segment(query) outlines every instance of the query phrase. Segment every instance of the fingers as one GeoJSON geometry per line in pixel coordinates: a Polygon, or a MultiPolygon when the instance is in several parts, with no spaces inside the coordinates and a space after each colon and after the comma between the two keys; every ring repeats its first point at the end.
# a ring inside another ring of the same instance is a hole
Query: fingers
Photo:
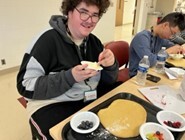
{"type": "Polygon", "coordinates": [[[182,52],[185,56],[185,46],[182,46],[182,50],[183,48],[182,52]]]}
{"type": "Polygon", "coordinates": [[[110,49],[104,49],[100,54],[98,60],[99,62],[98,63],[103,66],[105,67],[112,66],[114,64],[115,60],[114,55],[110,49]]]}
{"type": "MultiPolygon", "coordinates": [[[[82,65],[78,65],[73,68],[72,69],[72,74],[75,80],[78,82],[82,81],[91,77],[97,75],[98,72],[95,70],[91,69],[87,69],[88,64],[84,64],[82,65]]],[[[99,64],[105,67],[112,66],[114,64],[115,60],[115,59],[114,55],[110,49],[104,49],[100,54],[98,58],[99,64]]]]}
{"type": "Polygon", "coordinates": [[[183,53],[183,47],[182,46],[178,46],[177,49],[177,53],[183,53]]]}
{"type": "Polygon", "coordinates": [[[179,45],[174,45],[176,46],[171,47],[166,50],[168,53],[169,54],[176,54],[184,52],[183,51],[183,47],[179,45]]]}
{"type": "Polygon", "coordinates": [[[96,70],[90,69],[86,69],[88,65],[86,64],[82,65],[79,65],[75,66],[72,70],[72,74],[74,78],[77,82],[83,81],[91,77],[96,75],[98,72],[96,70]]]}
{"type": "Polygon", "coordinates": [[[75,67],[74,67],[76,71],[80,71],[78,72],[85,70],[83,69],[87,68],[88,64],[82,64],[84,65],[79,65],[75,67]]]}

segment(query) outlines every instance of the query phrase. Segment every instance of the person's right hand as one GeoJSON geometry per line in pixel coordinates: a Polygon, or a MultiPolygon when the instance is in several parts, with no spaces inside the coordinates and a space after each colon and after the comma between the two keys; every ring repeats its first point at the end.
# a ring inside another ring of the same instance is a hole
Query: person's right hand
{"type": "Polygon", "coordinates": [[[183,49],[183,50],[182,54],[185,55],[185,44],[184,44],[182,45],[181,45],[183,49]]]}
{"type": "Polygon", "coordinates": [[[174,54],[183,53],[183,47],[179,45],[175,45],[175,46],[170,47],[167,49],[166,50],[167,53],[170,54],[174,54]]]}
{"type": "Polygon", "coordinates": [[[72,69],[72,74],[73,76],[77,83],[78,82],[83,81],[91,77],[96,75],[98,72],[96,70],[90,69],[86,69],[88,65],[86,64],[82,64],[84,65],[78,65],[73,68],[72,69]]]}

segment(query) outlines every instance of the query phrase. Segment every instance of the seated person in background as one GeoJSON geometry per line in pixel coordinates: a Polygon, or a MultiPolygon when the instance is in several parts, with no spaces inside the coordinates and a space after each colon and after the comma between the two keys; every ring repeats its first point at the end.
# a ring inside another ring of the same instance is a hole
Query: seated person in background
{"type": "Polygon", "coordinates": [[[183,31],[181,32],[176,34],[170,38],[170,41],[174,43],[174,44],[178,44],[181,45],[185,44],[185,31],[183,31]]]}
{"type": "Polygon", "coordinates": [[[56,15],[52,16],[49,22],[52,28],[42,34],[25,54],[17,77],[17,88],[20,94],[26,98],[28,102],[27,104],[27,108],[29,115],[31,127],[38,131],[38,135],[39,139],[45,139],[50,140],[52,139],[49,133],[49,129],[61,121],[65,119],[85,106],[90,102],[103,94],[97,91],[97,86],[103,83],[109,86],[113,85],[116,82],[118,73],[118,64],[112,52],[108,49],[104,49],[103,45],[99,39],[95,35],[91,34],[92,31],[96,26],[99,20],[106,11],[110,4],[110,0],[63,0],[61,7],[61,10],[64,16],[56,15]],[[87,69],[87,64],[81,64],[82,60],[97,62],[103,67],[103,71],[98,71],[91,69],[87,69]],[[84,50],[80,48],[84,46],[84,50]]]}
{"type": "Polygon", "coordinates": [[[183,14],[178,12],[174,12],[165,16],[158,24],[154,26],[149,30],[144,30],[136,34],[132,41],[131,41],[129,53],[129,73],[130,77],[136,76],[139,63],[139,61],[144,57],[142,56],[147,55],[149,57],[150,65],[151,67],[155,65],[156,63],[157,58],[157,54],[161,49],[163,47],[167,47],[166,51],[168,54],[173,53],[178,53],[183,51],[182,47],[178,45],[175,45],[173,42],[169,41],[169,38],[179,32],[185,29],[185,18],[183,14]]]}

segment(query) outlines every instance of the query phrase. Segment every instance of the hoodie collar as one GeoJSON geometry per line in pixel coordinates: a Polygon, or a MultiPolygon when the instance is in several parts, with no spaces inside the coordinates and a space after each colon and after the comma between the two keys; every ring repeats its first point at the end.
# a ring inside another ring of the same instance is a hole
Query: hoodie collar
{"type": "Polygon", "coordinates": [[[72,43],[72,41],[69,37],[68,38],[66,25],[67,21],[67,17],[65,16],[58,15],[54,15],[52,16],[51,17],[51,18],[49,22],[50,26],[57,30],[62,36],[66,41],[72,43]]]}

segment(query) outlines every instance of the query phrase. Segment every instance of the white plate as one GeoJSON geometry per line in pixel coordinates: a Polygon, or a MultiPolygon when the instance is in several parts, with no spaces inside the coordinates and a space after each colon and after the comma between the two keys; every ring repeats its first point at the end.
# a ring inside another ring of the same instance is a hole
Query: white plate
{"type": "Polygon", "coordinates": [[[99,71],[97,70],[102,70],[103,69],[97,62],[85,61],[81,61],[81,64],[88,64],[87,68],[89,69],[93,69],[99,71]]]}
{"type": "Polygon", "coordinates": [[[180,68],[173,67],[169,68],[169,69],[175,72],[180,76],[183,76],[185,74],[185,70],[184,70],[180,68]]]}

